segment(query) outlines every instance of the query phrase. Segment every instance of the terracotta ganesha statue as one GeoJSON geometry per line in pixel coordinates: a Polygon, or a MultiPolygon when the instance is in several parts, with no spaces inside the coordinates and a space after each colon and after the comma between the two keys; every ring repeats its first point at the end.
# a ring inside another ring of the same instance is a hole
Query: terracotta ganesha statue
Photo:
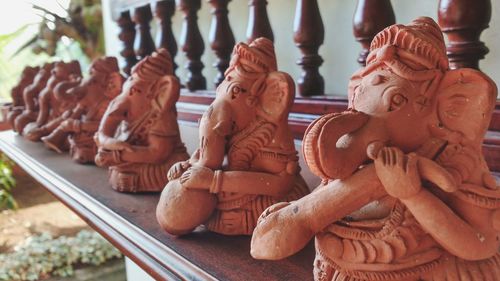
{"type": "Polygon", "coordinates": [[[99,126],[100,121],[111,100],[117,96],[121,91],[122,84],[124,79],[120,74],[117,59],[114,57],[104,57],[94,60],[91,64],[88,77],[82,80],[75,86],[67,89],[63,87],[58,87],[54,94],[55,98],[59,101],[68,104],[74,104],[75,106],[63,113],[63,120],[59,125],[51,134],[41,138],[44,143],[50,148],[60,153],[64,151],[66,147],[66,143],[69,139],[70,152],[72,159],[80,163],[93,163],[97,152],[97,146],[93,138],[99,126]]]}
{"type": "Polygon", "coordinates": [[[419,18],[408,25],[393,25],[380,32],[372,41],[366,67],[352,75],[349,90],[349,110],[322,116],[311,124],[304,137],[303,150],[306,161],[311,170],[323,179],[322,184],[309,195],[291,203],[279,203],[268,208],[261,216],[252,237],[251,255],[259,259],[280,259],[291,255],[304,247],[315,236],[316,256],[314,263],[314,280],[413,280],[500,280],[500,191],[486,164],[481,151],[482,140],[489,124],[497,96],[497,86],[485,74],[473,69],[449,69],[443,37],[438,25],[431,18],[419,18]]]}
{"type": "Polygon", "coordinates": [[[229,67],[225,73],[225,78],[216,91],[216,98],[202,117],[199,128],[199,147],[189,160],[175,164],[169,171],[169,181],[162,193],[156,212],[158,222],[169,234],[178,235],[189,233],[202,224],[211,231],[229,235],[250,235],[255,227],[258,217],[265,208],[277,202],[295,200],[310,192],[299,173],[298,158],[291,133],[287,123],[289,111],[294,100],[294,82],[288,74],[277,71],[276,60],[272,41],[261,37],[248,45],[241,43],[235,46],[229,67]]]}
{"type": "Polygon", "coordinates": [[[32,83],[25,88],[24,89],[22,95],[24,106],[23,112],[16,117],[15,116],[13,129],[20,134],[22,134],[25,126],[29,123],[35,121],[38,115],[39,107],[38,98],[40,93],[46,86],[49,79],[51,75],[51,72],[54,66],[54,63],[46,63],[39,69],[34,78],[32,83]]]}
{"type": "Polygon", "coordinates": [[[55,92],[63,90],[72,87],[78,83],[82,76],[79,61],[72,61],[70,62],[56,62],[51,72],[51,75],[45,87],[40,93],[38,97],[38,101],[39,109],[36,120],[26,125],[23,131],[24,137],[32,141],[40,141],[41,137],[48,135],[62,122],[65,117],[63,113],[73,107],[74,103],[70,103],[56,99],[55,92]]]}
{"type": "Polygon", "coordinates": [[[25,107],[23,96],[24,89],[31,85],[40,69],[40,67],[32,67],[28,66],[24,68],[21,77],[17,85],[12,88],[11,91],[12,105],[8,109],[7,119],[13,129],[15,130],[14,122],[17,117],[24,111],[25,107]]]}
{"type": "Polygon", "coordinates": [[[109,167],[109,180],[113,189],[123,192],[144,192],[161,191],[168,181],[167,174],[170,167],[175,163],[189,158],[184,145],[181,140],[177,119],[176,103],[180,94],[180,85],[178,79],[173,75],[172,62],[170,55],[166,49],[159,49],[135,65],[131,72],[131,76],[124,83],[121,94],[111,101],[100,123],[95,139],[98,146],[98,152],[95,158],[96,165],[109,167]]]}

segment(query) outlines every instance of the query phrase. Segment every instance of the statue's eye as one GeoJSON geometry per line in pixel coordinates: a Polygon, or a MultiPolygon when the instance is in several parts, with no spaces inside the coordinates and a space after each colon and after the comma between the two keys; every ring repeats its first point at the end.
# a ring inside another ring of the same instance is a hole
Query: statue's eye
{"type": "Polygon", "coordinates": [[[238,85],[235,85],[231,87],[231,95],[232,99],[236,98],[240,93],[245,93],[246,91],[247,90],[238,85]]]}
{"type": "Polygon", "coordinates": [[[389,111],[393,111],[398,109],[405,105],[408,101],[408,99],[403,95],[399,93],[397,93],[392,95],[390,103],[389,111]]]}

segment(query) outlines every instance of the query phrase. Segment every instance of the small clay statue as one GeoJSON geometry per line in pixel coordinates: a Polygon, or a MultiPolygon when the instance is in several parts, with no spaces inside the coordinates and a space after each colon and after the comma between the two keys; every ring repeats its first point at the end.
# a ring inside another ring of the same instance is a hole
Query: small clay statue
{"type": "Polygon", "coordinates": [[[50,148],[60,153],[64,151],[67,140],[69,136],[70,152],[72,159],[80,163],[94,163],[95,156],[97,153],[97,147],[93,138],[98,128],[101,119],[111,100],[117,96],[121,91],[123,81],[123,77],[120,75],[117,61],[115,57],[105,57],[94,60],[90,67],[89,77],[81,80],[79,84],[74,87],[67,89],[63,87],[57,87],[54,93],[55,98],[60,102],[68,104],[76,104],[75,107],[63,113],[64,119],[54,131],[49,135],[41,138],[44,143],[50,148]]]}
{"type": "Polygon", "coordinates": [[[95,159],[96,165],[109,167],[109,180],[111,185],[115,190],[123,192],[142,192],[161,191],[168,181],[167,172],[173,164],[190,158],[181,139],[177,119],[176,103],[180,93],[180,85],[178,79],[173,75],[172,62],[170,55],[166,49],[159,49],[151,55],[145,58],[133,67],[131,75],[126,81],[120,94],[109,105],[102,119],[95,139],[98,146],[98,152],[95,159]]]}
{"type": "Polygon", "coordinates": [[[21,74],[21,78],[17,85],[12,88],[11,91],[12,104],[9,108],[7,119],[15,131],[14,120],[24,111],[25,105],[23,98],[23,93],[25,88],[32,84],[36,75],[40,69],[39,67],[34,67],[26,66],[21,74]]]}
{"type": "Polygon", "coordinates": [[[349,84],[349,111],[324,115],[312,123],[304,136],[303,147],[306,162],[314,173],[322,178],[323,182],[314,192],[294,202],[274,205],[263,213],[253,234],[251,249],[252,256],[261,259],[281,259],[299,251],[314,235],[316,240],[315,280],[458,280],[489,281],[500,280],[500,191],[486,164],[481,151],[482,140],[489,124],[496,100],[497,88],[493,81],[480,71],[465,68],[454,70],[449,69],[443,37],[438,25],[431,18],[419,18],[408,25],[393,25],[380,32],[372,41],[366,67],[355,73],[349,84]]]}
{"type": "Polygon", "coordinates": [[[76,61],[72,61],[67,63],[61,62],[56,63],[45,88],[40,93],[38,98],[39,106],[38,115],[36,121],[27,124],[23,132],[24,137],[32,141],[39,141],[42,137],[51,133],[63,120],[67,116],[61,116],[65,111],[75,106],[74,103],[68,103],[56,99],[54,92],[57,91],[63,91],[68,88],[73,87],[79,83],[81,76],[80,64],[76,61]]]}
{"type": "Polygon", "coordinates": [[[294,100],[294,82],[288,74],[277,71],[276,59],[272,42],[264,38],[259,38],[248,45],[241,43],[235,46],[229,68],[225,71],[225,78],[216,91],[216,98],[202,117],[199,128],[199,148],[188,161],[175,164],[169,171],[169,182],[163,191],[156,212],[158,222],[169,234],[180,235],[188,233],[201,224],[205,225],[209,230],[228,235],[251,235],[258,218],[263,210],[274,203],[298,199],[310,192],[299,172],[298,159],[291,133],[287,123],[289,111],[294,100]],[[227,165],[222,164],[227,157],[227,165]]]}
{"type": "Polygon", "coordinates": [[[25,126],[29,123],[35,121],[38,115],[39,107],[38,98],[39,94],[45,87],[51,74],[51,72],[54,66],[54,63],[45,63],[37,73],[34,78],[32,83],[23,90],[23,94],[24,108],[23,112],[15,118],[14,123],[14,130],[20,134],[22,134],[25,126]]]}

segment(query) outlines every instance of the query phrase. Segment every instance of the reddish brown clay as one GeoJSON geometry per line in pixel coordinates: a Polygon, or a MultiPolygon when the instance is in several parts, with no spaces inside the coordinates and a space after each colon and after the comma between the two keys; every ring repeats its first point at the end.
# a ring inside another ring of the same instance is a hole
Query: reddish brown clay
{"type": "Polygon", "coordinates": [[[40,69],[39,67],[31,67],[29,66],[24,68],[23,72],[22,72],[20,80],[17,85],[12,88],[11,91],[12,105],[8,108],[8,112],[7,119],[13,129],[15,130],[14,123],[15,119],[24,111],[25,107],[23,96],[24,89],[33,83],[34,79],[36,75],[40,69]]]}
{"type": "Polygon", "coordinates": [[[38,115],[39,108],[38,99],[39,94],[45,87],[49,78],[50,78],[51,72],[54,66],[54,63],[45,63],[37,73],[32,83],[23,90],[23,94],[24,108],[23,112],[15,118],[14,123],[14,130],[20,134],[22,134],[25,126],[29,123],[35,121],[38,115]]]}
{"type": "Polygon", "coordinates": [[[96,137],[98,152],[95,159],[96,165],[109,167],[110,183],[115,190],[123,192],[138,192],[161,191],[168,181],[167,172],[173,164],[190,158],[181,140],[177,120],[177,114],[175,106],[180,94],[180,85],[178,80],[173,74],[171,57],[166,49],[161,48],[151,55],[144,58],[132,68],[131,75],[126,81],[120,94],[109,105],[101,121],[96,137]]]}
{"type": "Polygon", "coordinates": [[[64,151],[69,136],[70,154],[72,159],[80,163],[93,163],[97,152],[97,147],[94,141],[93,137],[98,128],[101,119],[111,100],[117,96],[121,91],[122,84],[124,79],[120,74],[117,61],[115,57],[105,57],[97,59],[91,64],[88,78],[83,79],[75,86],[68,89],[61,87],[57,87],[54,93],[55,98],[61,103],[70,104],[76,104],[75,107],[63,113],[64,119],[56,129],[49,135],[41,138],[44,143],[50,148],[60,153],[64,151]]]}
{"type": "Polygon", "coordinates": [[[162,193],[156,214],[159,223],[169,234],[180,235],[188,233],[202,223],[211,231],[229,235],[250,235],[255,227],[258,217],[265,208],[277,202],[294,200],[306,195],[309,191],[299,172],[298,159],[293,140],[287,121],[289,112],[294,100],[294,83],[288,74],[277,71],[276,60],[272,41],[261,37],[248,45],[241,43],[235,46],[229,67],[225,73],[225,78],[218,87],[215,101],[210,106],[201,119],[199,130],[200,145],[189,161],[177,163],[169,171],[170,181],[162,193]],[[227,157],[227,165],[222,164],[227,157]]]}
{"type": "Polygon", "coordinates": [[[39,109],[36,121],[27,124],[23,130],[24,137],[32,141],[40,141],[41,137],[45,136],[51,133],[67,116],[63,116],[63,113],[74,106],[74,102],[67,103],[67,102],[56,99],[54,92],[67,89],[78,84],[81,77],[81,71],[78,61],[72,61],[67,63],[61,62],[56,63],[51,72],[51,75],[45,87],[40,93],[38,99],[39,109]]]}
{"type": "Polygon", "coordinates": [[[312,237],[316,236],[316,259],[314,263],[314,279],[320,280],[500,280],[499,234],[500,230],[500,192],[482,156],[481,144],[494,108],[497,92],[495,83],[483,73],[472,69],[449,70],[443,36],[438,26],[431,18],[419,18],[408,25],[393,25],[380,32],[372,41],[366,67],[355,73],[350,82],[350,109],[346,112],[322,116],[310,125],[303,141],[304,156],[311,170],[324,180],[313,193],[294,202],[274,205],[263,213],[252,236],[251,255],[259,259],[282,259],[300,250],[312,237]]]}

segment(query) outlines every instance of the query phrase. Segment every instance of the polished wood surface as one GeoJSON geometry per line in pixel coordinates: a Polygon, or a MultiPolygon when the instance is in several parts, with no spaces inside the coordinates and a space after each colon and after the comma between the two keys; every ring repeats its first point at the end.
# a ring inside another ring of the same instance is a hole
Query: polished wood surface
{"type": "MultiPolygon", "coordinates": [[[[159,194],[124,194],[113,191],[107,184],[107,171],[91,165],[80,165],[72,162],[68,155],[58,154],[48,150],[42,144],[29,142],[11,132],[0,132],[0,149],[44,186],[60,200],[75,212],[154,278],[158,280],[306,280],[312,280],[312,265],[314,251],[312,243],[302,251],[293,257],[277,262],[260,261],[252,258],[249,253],[250,237],[239,236],[231,237],[216,234],[199,229],[192,234],[179,238],[171,236],[162,231],[154,218],[159,194]]],[[[181,123],[183,138],[197,138],[197,129],[193,123],[181,123]]]]}

